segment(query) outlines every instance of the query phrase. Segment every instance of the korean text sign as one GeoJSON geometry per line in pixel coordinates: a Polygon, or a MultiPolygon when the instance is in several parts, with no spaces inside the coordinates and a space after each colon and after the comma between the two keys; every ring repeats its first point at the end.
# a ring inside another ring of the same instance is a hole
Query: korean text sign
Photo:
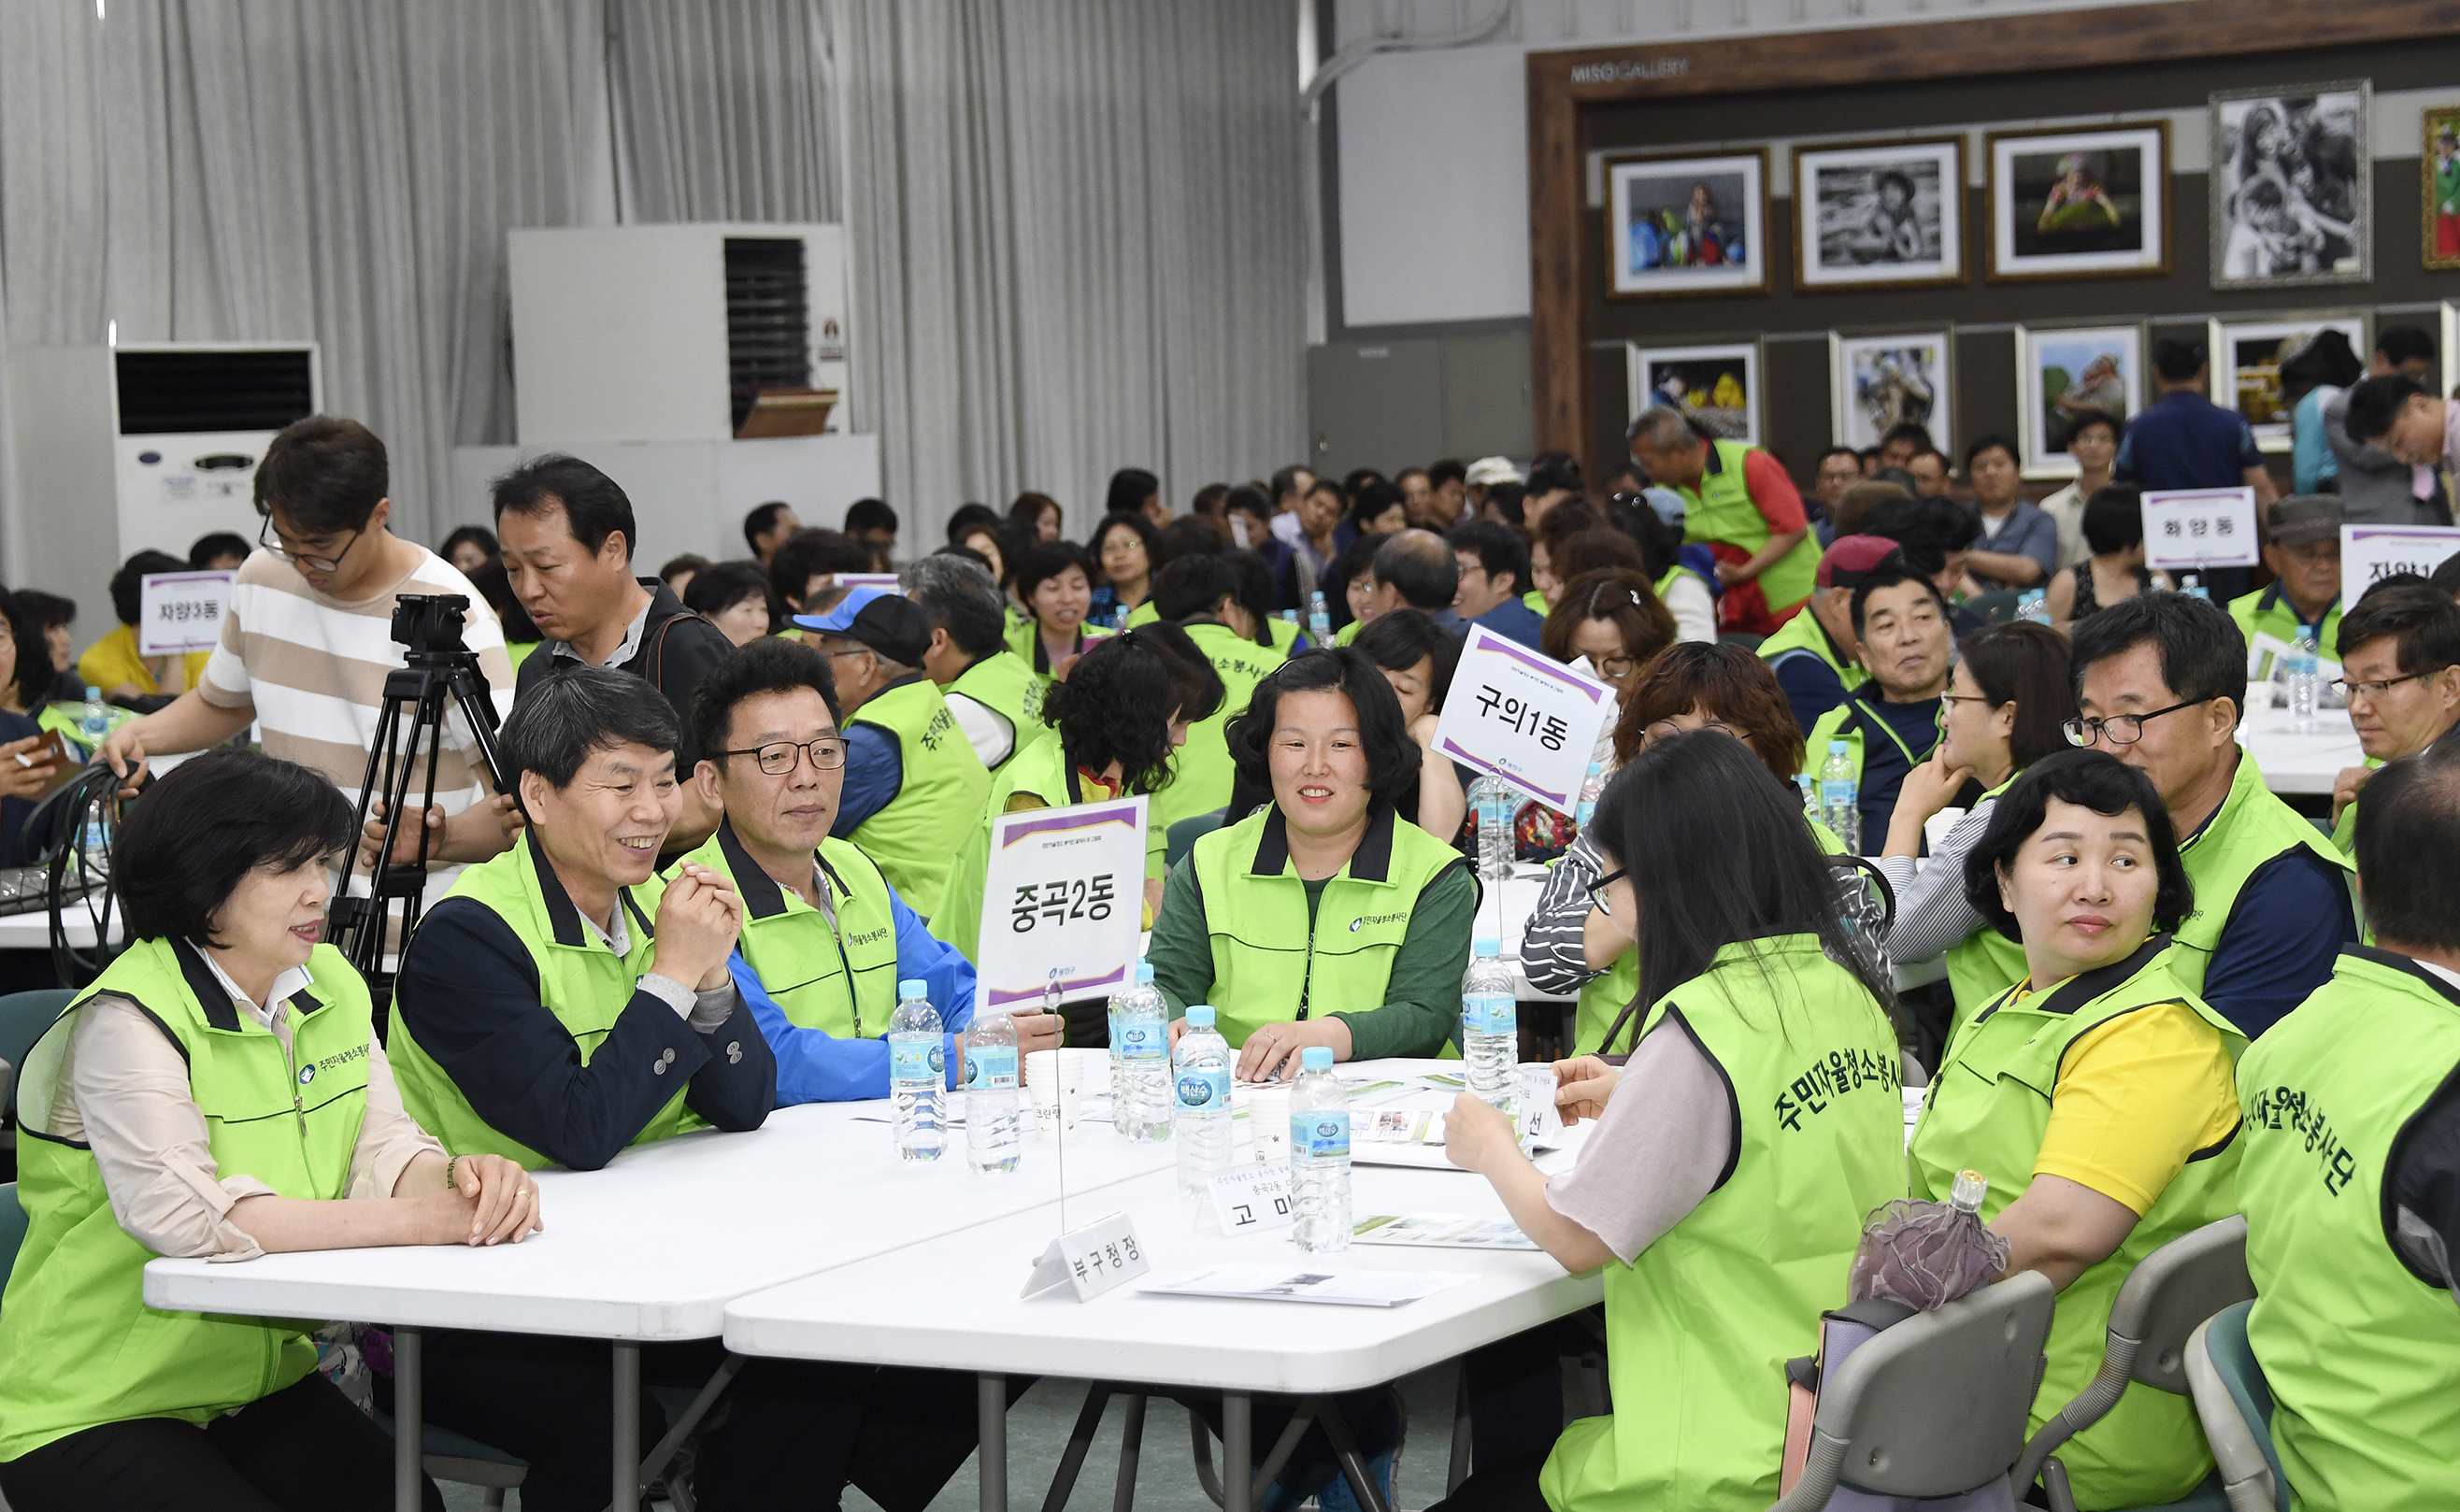
{"type": "Polygon", "coordinates": [[[1038,1002],[1054,980],[1063,998],[1105,993],[1124,982],[1139,953],[1146,857],[1148,799],[1136,798],[1003,814],[994,819],[981,924],[978,996],[991,1007],[1038,1002]]]}
{"type": "Polygon", "coordinates": [[[152,656],[210,650],[220,644],[234,574],[227,571],[196,571],[144,575],[140,580],[140,611],[138,628],[138,655],[152,656]]]}
{"type": "Polygon", "coordinates": [[[2259,559],[2260,539],[2251,487],[2146,492],[2141,500],[2147,565],[2152,568],[2183,571],[2256,565],[2259,559]]]}
{"type": "Polygon", "coordinates": [[[2342,531],[2342,603],[2350,605],[2369,588],[2388,576],[2407,572],[2429,578],[2445,559],[2460,551],[2460,527],[2343,525],[2342,531]]]}
{"type": "Polygon", "coordinates": [[[1498,776],[1530,796],[1564,813],[1573,811],[1600,732],[1619,709],[1614,688],[1480,626],[1471,626],[1436,731],[1435,751],[1476,771],[1498,776]]]}

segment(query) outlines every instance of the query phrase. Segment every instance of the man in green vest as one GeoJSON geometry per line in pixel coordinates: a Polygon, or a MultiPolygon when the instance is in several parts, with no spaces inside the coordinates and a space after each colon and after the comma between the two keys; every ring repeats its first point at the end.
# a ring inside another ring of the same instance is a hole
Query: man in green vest
{"type": "Polygon", "coordinates": [[[2246,1265],[2259,1292],[2246,1333],[2276,1403],[2270,1427],[2292,1506],[2412,1512],[2449,1504],[2450,1465],[2460,1458],[2460,1393],[2452,1389],[2460,1354],[2460,1289],[2453,1285],[2453,1257],[2460,1254],[2460,752],[2441,746],[2386,766],[2370,786],[2355,835],[2357,866],[2376,945],[2345,948],[2330,980],[2244,1055],[2237,1074],[2244,1122],[2238,1194],[2247,1221],[2246,1265]]]}
{"type": "Polygon", "coordinates": [[[1853,621],[1852,600],[1865,575],[1885,563],[1904,563],[1897,542],[1875,536],[1853,535],[1840,537],[1822,554],[1814,578],[1815,587],[1804,609],[1761,642],[1757,652],[1772,668],[1801,728],[1807,731],[1868,680],[1853,621]]]}
{"type": "MultiPolygon", "coordinates": [[[[976,973],[963,953],[934,938],[859,848],[832,834],[846,756],[827,660],[806,645],[768,637],[747,646],[706,677],[696,692],[695,731],[703,756],[693,779],[724,813],[718,831],[686,861],[727,877],[744,903],[744,919],[732,966],[735,982],[776,1060],[779,1104],[888,1097],[886,1034],[901,981],[922,980],[951,1039],[965,1031],[975,1010],[976,973]]],[[[1038,1013],[1017,1015],[1021,1051],[1054,1047],[1059,1040],[1038,1013]]],[[[963,1061],[952,1042],[946,1061],[952,1078],[963,1061]]]]}
{"type": "MultiPolygon", "coordinates": [[[[2339,498],[2321,494],[2293,496],[2274,501],[2267,514],[2262,558],[2277,578],[2268,586],[2231,599],[2227,610],[2251,648],[2259,631],[2285,644],[2294,644],[2301,628],[2312,632],[2318,649],[2328,658],[2337,644],[2342,615],[2341,533],[2343,514],[2339,498]]],[[[2272,659],[2266,657],[2252,670],[2258,678],[2269,679],[2272,659]]]]}
{"type": "Polygon", "coordinates": [[[847,780],[832,833],[861,848],[913,909],[926,919],[937,911],[949,860],[977,821],[990,786],[989,776],[936,684],[920,671],[931,644],[931,629],[924,611],[908,598],[867,585],[854,588],[826,615],[795,618],[833,663],[837,689],[846,717],[847,780]]]}
{"type": "Polygon", "coordinates": [[[2334,788],[2334,841],[2345,853],[2352,850],[2359,793],[2381,766],[2424,751],[2460,721],[2460,605],[2446,594],[2419,581],[2386,582],[2363,595],[2340,624],[2336,651],[2343,666],[2341,687],[2365,757],[2364,764],[2341,771],[2334,788]]]}
{"type": "Polygon", "coordinates": [[[1870,682],[1816,722],[1807,733],[1807,766],[1820,771],[1834,746],[1841,744],[1856,775],[1860,834],[1845,837],[1853,853],[1865,853],[1884,841],[1905,777],[1937,748],[1952,654],[1945,599],[1927,577],[1899,560],[1880,564],[1864,574],[1852,598],[1853,625],[1870,682]]]}
{"type": "Polygon", "coordinates": [[[2074,626],[2071,658],[2081,714],[2067,726],[2070,741],[2112,752],[2152,779],[2175,827],[2196,907],[2177,930],[2177,970],[2193,990],[2253,1040],[2329,977],[2343,943],[2356,937],[2346,858],[2314,826],[2267,790],[2255,760],[2235,740],[2247,691],[2245,639],[2227,613],[2202,597],[2150,592],[2106,606],[2074,626]]]}
{"type": "Polygon", "coordinates": [[[1168,562],[1154,578],[1152,600],[1163,621],[1177,623],[1211,664],[1222,684],[1222,697],[1211,715],[1189,726],[1186,742],[1173,756],[1173,779],[1152,797],[1153,827],[1166,834],[1170,824],[1226,806],[1237,775],[1225,739],[1228,722],[1245,712],[1255,686],[1288,660],[1278,647],[1257,643],[1255,620],[1238,603],[1236,572],[1222,556],[1194,555],[1168,562]]]}
{"type": "Polygon", "coordinates": [[[1761,449],[1734,440],[1712,440],[1696,430],[1679,409],[1652,404],[1634,419],[1626,434],[1631,452],[1652,483],[1674,490],[1686,504],[1686,541],[1708,542],[1718,555],[1717,575],[1728,590],[1720,600],[1720,630],[1769,636],[1797,612],[1813,592],[1819,550],[1811,534],[1800,495],[1780,462],[1761,449]]]}
{"type": "Polygon", "coordinates": [[[901,569],[901,585],[930,621],[930,639],[921,665],[926,677],[940,688],[954,718],[987,771],[995,774],[1017,754],[1050,732],[1041,714],[1046,685],[1027,662],[1007,647],[1005,607],[997,585],[984,566],[949,551],[923,557],[901,569]]]}

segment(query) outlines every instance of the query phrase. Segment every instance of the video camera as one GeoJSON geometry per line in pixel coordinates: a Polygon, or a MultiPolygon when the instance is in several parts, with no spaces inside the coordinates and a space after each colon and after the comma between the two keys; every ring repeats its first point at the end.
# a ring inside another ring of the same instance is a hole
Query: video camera
{"type": "Polygon", "coordinates": [[[462,637],[469,598],[456,595],[398,595],[391,622],[391,638],[407,648],[413,665],[421,658],[437,658],[465,652],[462,637]]]}

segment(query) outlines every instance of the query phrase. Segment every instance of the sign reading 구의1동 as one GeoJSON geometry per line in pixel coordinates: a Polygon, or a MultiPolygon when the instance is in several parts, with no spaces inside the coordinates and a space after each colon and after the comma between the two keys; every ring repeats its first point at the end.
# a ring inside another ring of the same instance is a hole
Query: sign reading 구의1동
{"type": "Polygon", "coordinates": [[[1472,625],[1436,728],[1435,751],[1481,773],[1496,775],[1539,802],[1567,814],[1574,809],[1600,732],[1618,708],[1614,688],[1480,626],[1472,625]]]}
{"type": "Polygon", "coordinates": [[[978,1000],[995,1008],[1039,1002],[1052,984],[1064,999],[1106,993],[1125,982],[1138,954],[1144,895],[1148,799],[1139,797],[1009,813],[995,817],[981,923],[978,1000]]]}

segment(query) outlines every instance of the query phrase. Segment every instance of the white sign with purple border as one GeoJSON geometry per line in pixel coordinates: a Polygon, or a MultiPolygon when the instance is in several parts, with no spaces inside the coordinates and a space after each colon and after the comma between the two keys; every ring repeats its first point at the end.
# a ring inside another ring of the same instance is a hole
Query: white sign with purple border
{"type": "Polygon", "coordinates": [[[138,629],[138,652],[141,657],[213,650],[220,643],[234,574],[228,571],[192,571],[143,575],[140,579],[140,613],[138,629]]]}
{"type": "Polygon", "coordinates": [[[978,1003],[1004,1009],[1038,1005],[1053,984],[1064,1000],[1108,993],[1125,982],[1139,954],[1146,859],[1148,799],[1133,798],[1003,814],[994,818],[979,939],[978,1003]]]}
{"type": "Polygon", "coordinates": [[[2460,551],[2460,527],[2404,525],[2344,525],[2342,529],[2342,603],[2353,604],[2369,587],[2394,574],[2408,573],[2429,578],[2444,560],[2460,551]]]}
{"type": "Polygon", "coordinates": [[[2259,561],[2260,539],[2252,489],[2244,486],[2220,489],[2146,492],[2140,498],[2147,565],[2155,570],[2198,571],[2212,568],[2253,566],[2259,561]]]}
{"type": "Polygon", "coordinates": [[[834,582],[838,587],[850,589],[862,586],[874,587],[890,594],[901,594],[902,590],[897,573],[838,573],[834,576],[834,582]]]}
{"type": "Polygon", "coordinates": [[[1536,800],[1566,814],[1574,810],[1599,734],[1619,709],[1614,688],[1481,626],[1472,625],[1435,731],[1435,751],[1478,772],[1497,776],[1536,800]]]}

